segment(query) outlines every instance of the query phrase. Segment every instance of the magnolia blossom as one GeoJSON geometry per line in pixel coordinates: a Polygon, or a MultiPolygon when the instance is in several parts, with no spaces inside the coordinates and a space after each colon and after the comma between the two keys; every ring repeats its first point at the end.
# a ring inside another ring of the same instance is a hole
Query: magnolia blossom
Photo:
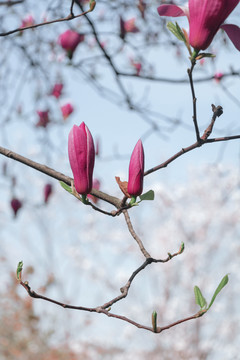
{"type": "Polygon", "coordinates": [[[64,120],[66,120],[71,113],[72,113],[74,109],[72,105],[73,104],[68,103],[66,104],[62,106],[61,105],[61,110],[64,120]]]}
{"type": "Polygon", "coordinates": [[[68,143],[68,152],[70,164],[73,173],[74,179],[74,184],[76,189],[78,193],[86,195],[91,192],[92,186],[92,181],[93,171],[95,159],[95,152],[93,139],[91,133],[83,121],[80,126],[74,125],[69,134],[68,143]]]}
{"type": "Polygon", "coordinates": [[[140,62],[136,62],[131,58],[130,57],[130,62],[132,67],[136,70],[136,74],[138,77],[140,73],[142,68],[142,64],[140,62]]]}
{"type": "Polygon", "coordinates": [[[223,78],[224,74],[220,72],[216,73],[215,72],[214,79],[215,79],[218,84],[222,78],[223,78]]]}
{"type": "Polygon", "coordinates": [[[44,187],[44,200],[45,204],[48,202],[49,198],[51,195],[53,190],[52,185],[53,184],[47,183],[44,187]]]}
{"type": "Polygon", "coordinates": [[[160,16],[170,16],[172,17],[187,16],[189,23],[189,42],[192,47],[197,50],[204,50],[209,47],[215,35],[220,28],[224,30],[236,48],[240,51],[240,29],[238,26],[230,24],[223,24],[226,19],[238,4],[240,0],[189,0],[188,6],[183,6],[169,5],[165,4],[158,7],[158,12],[160,16]]]}
{"type": "Polygon", "coordinates": [[[11,201],[11,207],[14,213],[15,218],[16,217],[19,210],[22,206],[22,202],[18,199],[17,198],[13,198],[11,201]]]}
{"type": "Polygon", "coordinates": [[[84,41],[84,35],[77,32],[71,30],[67,30],[59,36],[58,41],[58,42],[64,50],[66,50],[67,53],[69,58],[71,59],[75,50],[77,49],[78,44],[84,41]]]}
{"type": "Polygon", "coordinates": [[[49,112],[48,110],[46,111],[37,111],[37,113],[39,117],[39,119],[37,123],[36,124],[37,127],[42,127],[46,128],[49,122],[50,122],[48,114],[49,112]]]}
{"type": "Polygon", "coordinates": [[[57,98],[58,99],[61,95],[62,94],[63,84],[61,83],[56,83],[53,88],[51,94],[53,96],[57,98]]]}
{"type": "Polygon", "coordinates": [[[143,146],[141,140],[139,140],[136,145],[132,153],[129,166],[128,192],[130,196],[137,196],[141,195],[143,188],[144,166],[144,153],[143,146]]]}
{"type": "Polygon", "coordinates": [[[130,20],[124,21],[120,16],[120,35],[122,39],[124,39],[127,32],[128,33],[135,33],[139,32],[139,28],[137,27],[135,23],[136,19],[134,18],[128,19],[130,20]]]}
{"type": "Polygon", "coordinates": [[[30,13],[28,16],[27,14],[23,20],[22,18],[22,22],[20,28],[22,28],[34,25],[35,21],[32,15],[30,13]]]}

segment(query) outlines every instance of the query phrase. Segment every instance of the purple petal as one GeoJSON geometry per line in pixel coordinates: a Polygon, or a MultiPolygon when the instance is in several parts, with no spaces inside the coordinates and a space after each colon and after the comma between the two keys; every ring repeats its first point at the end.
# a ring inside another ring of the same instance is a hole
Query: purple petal
{"type": "Polygon", "coordinates": [[[230,24],[226,24],[221,26],[221,28],[225,31],[229,38],[232,42],[235,47],[240,51],[240,28],[238,26],[230,24]]]}
{"type": "Polygon", "coordinates": [[[188,16],[189,10],[188,12],[188,7],[182,6],[170,5],[164,4],[160,6],[159,5],[158,9],[157,9],[160,16],[178,17],[183,16],[188,16]]]}

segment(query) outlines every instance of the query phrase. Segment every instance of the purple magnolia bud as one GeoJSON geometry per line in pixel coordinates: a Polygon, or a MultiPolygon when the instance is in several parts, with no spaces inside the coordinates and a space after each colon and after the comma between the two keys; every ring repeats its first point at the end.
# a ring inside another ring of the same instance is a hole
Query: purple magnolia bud
{"type": "Polygon", "coordinates": [[[44,188],[44,202],[47,203],[51,194],[52,194],[52,189],[53,191],[52,187],[52,184],[49,183],[45,185],[44,188]]]}
{"type": "Polygon", "coordinates": [[[18,199],[17,198],[13,198],[11,201],[11,207],[14,213],[15,218],[16,217],[19,210],[22,206],[22,202],[18,199]]]}
{"type": "Polygon", "coordinates": [[[80,126],[74,125],[69,134],[68,143],[68,152],[70,164],[73,174],[75,187],[78,193],[86,195],[91,191],[92,187],[92,180],[93,172],[95,157],[95,152],[93,139],[91,133],[83,121],[80,126]]]}
{"type": "Polygon", "coordinates": [[[143,146],[141,140],[139,140],[136,145],[132,153],[129,166],[128,192],[130,196],[137,196],[141,195],[143,188],[144,165],[144,153],[143,146]]]}

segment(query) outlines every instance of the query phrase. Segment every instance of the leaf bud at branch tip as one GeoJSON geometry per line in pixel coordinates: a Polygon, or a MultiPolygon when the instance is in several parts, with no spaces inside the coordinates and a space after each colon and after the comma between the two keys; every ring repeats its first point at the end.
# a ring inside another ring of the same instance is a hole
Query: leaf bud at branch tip
{"type": "Polygon", "coordinates": [[[152,316],[152,324],[153,330],[156,334],[157,330],[157,312],[155,311],[153,311],[152,316]]]}

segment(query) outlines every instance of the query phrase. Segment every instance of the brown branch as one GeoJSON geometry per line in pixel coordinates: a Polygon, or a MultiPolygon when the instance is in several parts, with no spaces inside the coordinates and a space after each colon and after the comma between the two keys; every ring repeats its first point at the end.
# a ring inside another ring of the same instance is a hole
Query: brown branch
{"type": "Polygon", "coordinates": [[[13,6],[19,4],[21,4],[25,1],[23,0],[17,0],[15,1],[2,1],[0,2],[0,6],[6,6],[8,7],[13,6]]]}
{"type": "Polygon", "coordinates": [[[123,212],[129,231],[134,239],[135,239],[141,251],[145,257],[146,258],[151,258],[150,254],[145,249],[141,240],[138,236],[134,230],[128,213],[127,210],[123,210],[123,212]]]}
{"type": "MultiPolygon", "coordinates": [[[[22,31],[39,27],[56,23],[61,22],[69,21],[87,14],[88,13],[93,10],[91,10],[90,9],[78,15],[73,15],[75,14],[71,13],[67,16],[66,17],[53,20],[47,21],[40,23],[24,27],[20,27],[10,31],[1,33],[0,34],[1,37],[6,36],[22,31]]],[[[70,11],[72,11],[72,6],[71,9],[70,11]]]]}
{"type": "MultiPolygon", "coordinates": [[[[183,251],[183,244],[178,251],[172,255],[169,253],[167,258],[162,260],[162,259],[147,258],[143,264],[137,269],[133,272],[125,286],[120,289],[122,294],[116,297],[110,301],[101,306],[93,308],[72,305],[63,303],[53,299],[47,297],[37,293],[31,289],[27,281],[24,282],[21,280],[19,282],[24,288],[26,290],[30,297],[43,300],[54,304],[62,307],[66,309],[85,311],[91,312],[102,313],[106,315],[120,320],[125,321],[139,328],[158,333],[171,327],[179,324],[182,322],[196,318],[200,316],[195,315],[175,322],[167,326],[159,328],[159,326],[156,331],[151,327],[140,324],[124,316],[118,315],[110,312],[110,307],[115,303],[121,300],[127,296],[130,286],[134,279],[137,275],[139,273],[149,265],[152,263],[156,263],[159,262],[163,263],[167,262],[176,256],[181,254],[183,251]]],[[[22,280],[22,275],[18,278],[22,280]]]]}
{"type": "MultiPolygon", "coordinates": [[[[71,186],[71,184],[73,179],[47,166],[36,162],[20,155],[14,152],[0,146],[0,154],[15,160],[24,164],[51,177],[56,179],[57,180],[62,181],[68,185],[71,186]]],[[[115,197],[109,195],[101,191],[94,189],[92,189],[91,194],[113,205],[120,210],[121,206],[121,200],[115,197]]],[[[115,213],[110,215],[115,216],[115,213]]]]}
{"type": "MultiPolygon", "coordinates": [[[[119,71],[119,76],[128,77],[133,77],[140,80],[147,80],[164,83],[173,84],[189,84],[189,78],[175,79],[156,76],[144,75],[142,74],[138,75],[134,72],[135,73],[129,73],[121,71],[119,71]]],[[[198,83],[210,81],[215,80],[215,75],[210,75],[212,76],[205,76],[201,78],[194,79],[194,83],[198,83]]],[[[232,71],[227,73],[223,74],[221,80],[224,78],[235,76],[239,77],[240,76],[240,72],[238,71],[232,71]]]]}
{"type": "Polygon", "coordinates": [[[191,90],[192,95],[193,109],[193,121],[195,129],[196,137],[198,143],[200,142],[199,127],[198,128],[197,116],[196,103],[197,99],[195,95],[195,92],[194,87],[192,74],[195,64],[195,62],[192,62],[191,68],[187,70],[189,78],[191,90]]]}
{"type": "Polygon", "coordinates": [[[216,106],[212,105],[212,109],[214,113],[210,124],[204,132],[203,136],[201,137],[199,142],[195,142],[195,143],[187,147],[183,148],[178,152],[168,159],[162,163],[148,170],[144,173],[144,177],[152,173],[168,166],[168,165],[179,157],[188,152],[193,150],[206,144],[217,142],[234,140],[240,138],[240,135],[227,136],[223,137],[215,138],[208,139],[208,137],[211,133],[216,117],[220,116],[222,113],[222,107],[220,106],[214,107],[216,106]]]}
{"type": "Polygon", "coordinates": [[[211,134],[213,129],[213,127],[215,123],[216,118],[221,116],[223,112],[223,110],[221,106],[214,107],[216,106],[212,104],[213,117],[212,118],[211,122],[207,128],[204,132],[203,137],[202,135],[201,140],[206,141],[211,134]]]}

